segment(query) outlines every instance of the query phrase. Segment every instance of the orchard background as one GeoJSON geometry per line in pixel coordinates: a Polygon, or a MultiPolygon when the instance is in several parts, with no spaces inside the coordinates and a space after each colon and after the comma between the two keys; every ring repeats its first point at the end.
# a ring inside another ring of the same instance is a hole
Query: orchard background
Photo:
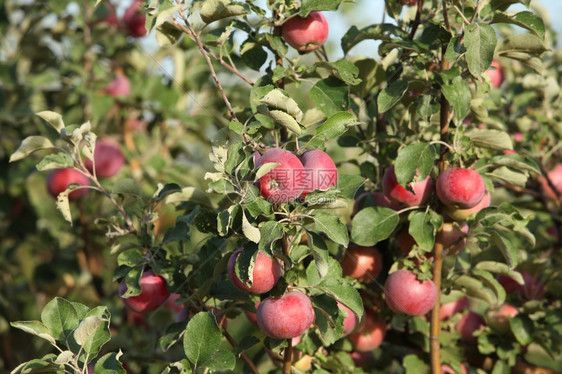
{"type": "Polygon", "coordinates": [[[523,0],[385,0],[366,4],[340,0],[196,1],[1,1],[0,5],[0,195],[0,366],[4,372],[187,373],[193,372],[434,373],[562,373],[561,253],[562,243],[562,175],[560,63],[562,58],[548,12],[538,2],[523,0]],[[320,11],[330,16],[317,33],[296,30],[297,37],[312,37],[312,47],[291,39],[287,24],[320,11]],[[337,165],[337,183],[310,185],[293,171],[305,170],[333,177],[337,165]],[[343,35],[323,45],[320,34],[333,24],[343,35]],[[463,203],[451,183],[474,182],[463,203]],[[468,174],[442,182],[452,169],[468,174]],[[290,307],[276,307],[289,296],[294,299],[290,307]],[[318,156],[323,161],[307,161],[306,153],[318,156]],[[269,194],[281,185],[281,195],[269,194]]]}

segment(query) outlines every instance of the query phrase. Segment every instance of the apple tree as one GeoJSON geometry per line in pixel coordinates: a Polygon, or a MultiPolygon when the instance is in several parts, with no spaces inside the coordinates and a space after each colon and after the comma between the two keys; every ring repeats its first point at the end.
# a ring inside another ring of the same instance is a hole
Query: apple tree
{"type": "Polygon", "coordinates": [[[3,335],[15,347],[23,347],[21,330],[43,340],[31,352],[12,349],[2,356],[3,364],[14,372],[177,373],[206,372],[359,373],[363,372],[506,373],[533,369],[562,371],[561,257],[562,239],[562,178],[559,74],[555,37],[542,8],[527,0],[385,0],[380,9],[382,23],[349,26],[337,46],[330,44],[327,11],[343,16],[362,8],[346,0],[188,1],[157,0],[120,3],[100,0],[87,2],[55,1],[9,2],[0,6],[6,21],[0,61],[6,99],[1,106],[7,144],[2,172],[11,177],[1,192],[10,198],[2,234],[8,239],[0,248],[7,261],[2,310],[3,335]],[[377,58],[357,56],[367,40],[377,41],[377,58]],[[35,298],[16,297],[18,289],[34,292],[35,298]]]}

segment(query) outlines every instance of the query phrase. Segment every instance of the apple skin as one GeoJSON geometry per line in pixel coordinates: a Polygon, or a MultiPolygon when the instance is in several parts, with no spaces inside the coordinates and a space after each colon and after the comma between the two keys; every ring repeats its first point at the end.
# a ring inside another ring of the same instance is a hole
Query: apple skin
{"type": "Polygon", "coordinates": [[[432,309],[436,301],[438,291],[433,280],[419,281],[414,273],[408,270],[401,269],[394,272],[389,275],[384,286],[385,300],[390,309],[397,313],[403,313],[414,316],[419,316],[424,315],[432,309]]]}
{"type": "Polygon", "coordinates": [[[491,200],[491,194],[487,191],[481,201],[471,208],[465,209],[445,207],[445,211],[449,217],[458,222],[466,221],[468,217],[479,212],[481,210],[490,206],[491,200]]]}
{"type": "Polygon", "coordinates": [[[352,351],[350,355],[356,367],[360,367],[367,372],[374,369],[375,357],[372,351],[361,352],[359,351],[352,351]]]}
{"type": "Polygon", "coordinates": [[[130,6],[125,12],[123,18],[123,22],[125,26],[125,30],[127,35],[137,38],[140,37],[145,36],[147,32],[145,25],[146,20],[145,16],[142,12],[142,10],[138,0],[134,0],[130,6]]]}
{"type": "MultiPolygon", "coordinates": [[[[546,174],[550,180],[556,188],[556,190],[562,195],[562,163],[558,163],[551,171],[546,174]]],[[[553,200],[557,200],[557,196],[555,192],[548,183],[547,179],[541,176],[539,180],[544,193],[547,197],[553,200]]]]}
{"type": "Polygon", "coordinates": [[[422,205],[429,200],[433,192],[433,180],[428,176],[422,181],[413,182],[409,184],[413,189],[415,193],[409,191],[398,183],[393,164],[385,171],[382,182],[382,186],[383,192],[387,198],[394,202],[402,204],[409,207],[422,205]]]}
{"type": "Polygon", "coordinates": [[[504,79],[503,71],[501,67],[501,66],[497,60],[493,60],[491,64],[491,67],[496,69],[489,69],[484,72],[489,76],[493,88],[499,88],[501,85],[504,79]]]}
{"type": "Polygon", "coordinates": [[[439,311],[439,320],[442,321],[447,319],[465,309],[468,307],[468,297],[461,297],[460,299],[447,303],[441,305],[439,311]]]}
{"type": "MultiPolygon", "coordinates": [[[[69,185],[75,183],[85,186],[91,185],[89,178],[80,172],[72,168],[64,168],[62,169],[58,169],[48,174],[46,181],[48,192],[55,198],[62,192],[66,190],[69,185]]],[[[77,200],[85,196],[90,191],[87,189],[79,189],[69,194],[69,200],[77,200]]]]}
{"type": "Polygon", "coordinates": [[[261,294],[270,291],[275,286],[281,275],[281,268],[278,262],[274,259],[261,252],[258,253],[254,266],[252,275],[253,277],[253,282],[250,287],[246,283],[239,279],[235,272],[235,268],[237,257],[244,251],[241,249],[237,249],[230,257],[227,266],[227,274],[234,286],[243,291],[257,294],[261,294]]]}
{"type": "Polygon", "coordinates": [[[118,70],[115,79],[104,87],[101,92],[107,94],[112,97],[124,97],[129,96],[130,92],[130,83],[128,78],[124,75],[122,71],[118,70]]]}
{"type": "Polygon", "coordinates": [[[397,240],[398,246],[401,252],[406,256],[408,256],[408,255],[416,243],[415,239],[409,234],[408,229],[409,228],[402,228],[397,234],[397,240]]]}
{"type": "Polygon", "coordinates": [[[278,204],[293,201],[301,195],[304,189],[304,185],[302,179],[304,172],[304,168],[301,162],[295,155],[288,151],[277,148],[273,148],[267,150],[258,161],[255,168],[257,169],[266,163],[279,163],[280,165],[268,172],[257,181],[261,195],[270,202],[278,204]]]}
{"type": "Polygon", "coordinates": [[[340,310],[341,310],[345,311],[346,315],[346,316],[343,322],[344,330],[341,337],[343,337],[347,336],[353,332],[357,327],[359,323],[357,316],[353,311],[343,304],[338,301],[337,304],[340,310]]]}
{"type": "Polygon", "coordinates": [[[349,339],[352,343],[355,351],[363,352],[372,350],[380,345],[384,339],[386,331],[386,323],[384,320],[380,320],[374,312],[368,310],[365,314],[365,320],[357,332],[350,335],[349,339]]]}
{"type": "Polygon", "coordinates": [[[327,20],[321,12],[311,12],[308,17],[304,18],[297,15],[284,22],[282,26],[282,36],[287,43],[299,51],[306,52],[314,50],[323,45],[327,38],[329,28],[327,20]]]}
{"type": "Polygon", "coordinates": [[[349,276],[362,282],[368,283],[374,281],[379,275],[381,271],[383,259],[379,251],[374,247],[365,247],[353,244],[351,244],[347,250],[341,263],[343,274],[349,276]]]}
{"type": "MultiPolygon", "coordinates": [[[[96,176],[106,178],[116,175],[125,163],[125,159],[121,150],[121,146],[116,142],[110,139],[102,139],[96,142],[94,152],[94,157],[96,173],[96,176]]],[[[93,172],[93,162],[89,159],[85,159],[85,167],[91,172],[93,172]]]]}
{"type": "MultiPolygon", "coordinates": [[[[244,312],[249,322],[250,322],[255,325],[258,326],[257,321],[257,317],[256,313],[248,311],[246,311],[244,312]]],[[[258,300],[255,305],[256,311],[259,306],[260,302],[260,301],[258,300]]]]}
{"type": "MultiPolygon", "coordinates": [[[[455,370],[453,369],[449,366],[444,364],[444,365],[441,366],[441,373],[444,374],[456,374],[455,370]]],[[[460,364],[461,370],[461,374],[468,374],[468,370],[464,364],[462,363],[460,364]]]]}
{"type": "Polygon", "coordinates": [[[372,192],[365,192],[359,195],[356,199],[353,207],[352,216],[354,216],[362,209],[369,207],[383,207],[398,211],[402,207],[398,204],[393,202],[385,196],[383,192],[377,191],[372,192]]]}
{"type": "Polygon", "coordinates": [[[485,186],[482,178],[475,170],[458,167],[445,169],[438,177],[436,185],[436,193],[442,203],[448,207],[455,208],[469,209],[477,205],[483,198],[485,194],[485,186]]]}
{"type": "Polygon", "coordinates": [[[466,235],[469,229],[468,225],[464,222],[460,223],[460,228],[455,225],[451,223],[447,222],[443,223],[436,236],[436,240],[440,241],[443,245],[443,249],[447,251],[445,255],[452,255],[456,254],[463,249],[466,245],[466,235]]]}
{"type": "Polygon", "coordinates": [[[172,293],[166,302],[165,306],[169,309],[176,313],[178,313],[185,307],[181,304],[179,304],[176,302],[180,297],[180,295],[176,293],[172,293]]]}
{"type": "Polygon", "coordinates": [[[167,301],[170,295],[166,288],[166,283],[163,277],[155,275],[151,269],[143,273],[140,280],[141,293],[139,295],[125,298],[123,296],[127,290],[124,278],[119,287],[119,294],[124,304],[130,309],[138,313],[147,313],[155,310],[167,301]]]}
{"type": "Polygon", "coordinates": [[[525,284],[524,285],[520,285],[514,280],[510,277],[506,275],[501,274],[497,276],[497,280],[504,288],[507,294],[512,294],[516,292],[524,298],[528,300],[534,300],[541,299],[543,295],[545,290],[544,286],[536,276],[533,276],[526,271],[521,271],[522,276],[525,284]]]}
{"type": "Polygon", "coordinates": [[[456,331],[460,333],[463,340],[468,341],[475,341],[478,339],[472,334],[477,330],[484,325],[484,319],[480,315],[473,312],[465,313],[457,323],[455,327],[456,331]]]}
{"type": "Polygon", "coordinates": [[[310,183],[305,183],[301,198],[305,198],[308,193],[315,190],[326,190],[337,184],[337,180],[338,174],[336,165],[328,154],[318,149],[315,149],[304,152],[299,158],[304,168],[307,177],[311,178],[310,183]]]}
{"type": "Polygon", "coordinates": [[[488,325],[494,329],[502,334],[507,334],[510,330],[510,325],[509,320],[519,314],[519,312],[517,308],[511,304],[507,303],[503,303],[497,310],[490,311],[488,315],[488,325]]]}
{"type": "Polygon", "coordinates": [[[311,301],[308,296],[299,291],[292,291],[279,298],[269,297],[262,301],[257,310],[257,319],[258,325],[263,332],[268,336],[275,339],[288,339],[298,337],[308,330],[315,320],[315,313],[311,301]]]}

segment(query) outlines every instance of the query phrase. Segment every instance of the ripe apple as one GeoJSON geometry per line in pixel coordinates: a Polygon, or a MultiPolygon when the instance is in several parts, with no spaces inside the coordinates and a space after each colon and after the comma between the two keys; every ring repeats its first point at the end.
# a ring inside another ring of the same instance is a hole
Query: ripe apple
{"type": "Polygon", "coordinates": [[[371,282],[379,276],[382,268],[382,257],[379,251],[374,247],[365,247],[351,244],[347,250],[341,263],[343,274],[351,277],[365,283],[371,282]]]}
{"type": "Polygon", "coordinates": [[[315,322],[315,313],[311,301],[307,295],[299,291],[292,291],[279,298],[273,297],[269,297],[262,301],[257,310],[257,319],[258,325],[263,332],[268,336],[275,339],[288,339],[297,337],[301,335],[310,328],[311,324],[315,322]]]}
{"type": "Polygon", "coordinates": [[[292,201],[301,195],[304,189],[304,179],[303,181],[304,168],[301,162],[295,155],[288,151],[277,148],[273,148],[267,150],[258,161],[256,165],[256,169],[267,163],[277,163],[281,164],[268,172],[257,181],[261,195],[269,201],[273,203],[286,203],[292,201]]]}
{"type": "Polygon", "coordinates": [[[359,352],[361,351],[352,351],[350,355],[356,367],[361,367],[364,371],[369,372],[374,369],[375,359],[375,355],[374,357],[373,351],[359,352]]]}
{"type": "Polygon", "coordinates": [[[328,22],[322,13],[318,12],[311,12],[308,17],[304,18],[297,15],[284,22],[282,26],[282,36],[287,43],[299,51],[303,51],[303,52],[315,50],[324,44],[328,36],[328,22]]]}
{"type": "Polygon", "coordinates": [[[359,195],[355,201],[352,214],[353,217],[359,211],[364,208],[369,207],[384,207],[395,210],[397,211],[401,209],[400,205],[391,201],[383,192],[377,191],[372,192],[365,192],[359,195]]]}
{"type": "Polygon", "coordinates": [[[348,335],[354,331],[358,325],[359,323],[357,316],[353,311],[343,304],[339,302],[337,302],[337,304],[340,309],[341,310],[345,311],[346,316],[343,322],[344,330],[342,334],[342,338],[348,335]]]}
{"type": "Polygon", "coordinates": [[[178,304],[177,301],[180,297],[180,295],[176,293],[172,293],[166,302],[165,307],[177,313],[178,313],[185,307],[181,304],[178,304]]]}
{"type": "Polygon", "coordinates": [[[402,253],[406,256],[408,255],[416,243],[415,239],[409,234],[408,229],[409,228],[402,228],[397,234],[397,240],[398,246],[402,253]]]}
{"type": "Polygon", "coordinates": [[[304,199],[309,192],[316,190],[325,190],[337,184],[337,180],[338,172],[335,164],[328,154],[318,149],[314,149],[305,152],[300,156],[300,160],[305,170],[304,189],[300,197],[304,199]]]}
{"type": "Polygon", "coordinates": [[[437,288],[432,280],[419,281],[416,276],[412,271],[402,269],[394,272],[389,275],[384,286],[385,300],[390,309],[398,313],[403,313],[415,316],[420,316],[425,314],[433,308],[437,298],[437,288]]]}
{"type": "Polygon", "coordinates": [[[456,331],[460,333],[463,340],[470,341],[475,341],[477,338],[472,334],[477,330],[484,325],[484,320],[479,314],[472,312],[468,312],[462,316],[455,327],[456,331]]]}
{"type": "Polygon", "coordinates": [[[447,303],[441,305],[439,311],[439,320],[442,321],[447,319],[465,309],[468,307],[468,297],[461,297],[460,299],[447,303]]]}
{"type": "Polygon", "coordinates": [[[403,204],[407,206],[418,206],[423,204],[428,201],[432,194],[433,188],[433,180],[428,176],[422,181],[411,182],[409,185],[413,190],[414,194],[398,183],[393,164],[385,171],[382,182],[383,193],[392,201],[403,204]]]}
{"type": "Polygon", "coordinates": [[[507,294],[511,294],[517,292],[524,298],[528,300],[536,300],[542,298],[545,290],[544,285],[540,281],[537,276],[533,276],[526,271],[522,271],[521,274],[524,281],[524,285],[520,285],[514,280],[510,277],[502,274],[498,275],[497,279],[499,283],[503,286],[507,294]]]}
{"type": "Polygon", "coordinates": [[[130,84],[129,80],[119,68],[116,73],[115,79],[103,88],[101,92],[109,95],[113,97],[119,97],[123,96],[124,97],[130,95],[130,84]]]}
{"type": "Polygon", "coordinates": [[[365,320],[359,330],[349,336],[349,339],[352,343],[355,350],[360,352],[371,351],[380,345],[384,339],[386,331],[386,323],[384,320],[380,320],[374,312],[368,310],[365,314],[365,320]]]}
{"type": "Polygon", "coordinates": [[[227,274],[234,286],[243,291],[258,294],[264,293],[270,291],[275,286],[281,275],[281,268],[278,262],[274,259],[262,252],[259,252],[256,258],[252,274],[253,279],[251,287],[249,286],[236,275],[235,267],[238,256],[244,251],[241,249],[237,249],[230,257],[227,266],[227,274]]]}
{"type": "Polygon", "coordinates": [[[125,298],[124,295],[127,291],[127,286],[124,279],[122,281],[119,287],[119,294],[124,304],[130,309],[139,313],[145,313],[153,311],[166,302],[170,295],[170,294],[166,288],[166,283],[163,277],[154,274],[153,270],[148,270],[143,273],[140,280],[141,293],[138,295],[125,298]]]}
{"type": "MultiPolygon", "coordinates": [[[[94,156],[96,176],[101,177],[111,177],[117,174],[126,161],[121,150],[121,146],[115,141],[106,138],[98,141],[96,143],[94,151],[94,156]]],[[[85,159],[85,165],[90,172],[93,172],[93,162],[89,159],[85,159]]]]}
{"type": "MultiPolygon", "coordinates": [[[[88,186],[90,183],[90,179],[80,172],[72,168],[64,168],[55,170],[48,175],[46,180],[48,192],[55,198],[62,192],[65,191],[70,184],[79,184],[83,186],[88,186]]],[[[88,193],[89,189],[79,189],[69,194],[69,200],[75,200],[80,199],[88,193]]]]}
{"type": "MultiPolygon", "coordinates": [[[[244,312],[248,320],[253,324],[257,326],[257,317],[256,313],[248,311],[246,311],[244,312]]],[[[255,304],[256,311],[259,306],[260,303],[259,299],[255,304]]]]}
{"type": "Polygon", "coordinates": [[[140,5],[140,0],[134,0],[130,6],[125,12],[123,17],[123,21],[125,26],[125,30],[127,35],[135,37],[140,37],[145,36],[147,31],[145,25],[146,19],[140,5]]]}
{"type": "Polygon", "coordinates": [[[503,303],[497,310],[493,310],[489,312],[488,317],[488,325],[494,329],[502,334],[505,334],[510,331],[510,325],[509,320],[519,314],[519,312],[517,308],[511,304],[507,303],[503,303]]]}
{"type": "Polygon", "coordinates": [[[490,206],[491,200],[491,196],[489,192],[486,192],[484,196],[481,201],[471,208],[465,209],[446,207],[445,206],[445,210],[448,216],[454,220],[459,222],[464,221],[470,216],[477,213],[481,210],[490,206]]]}
{"type": "MultiPolygon", "coordinates": [[[[444,364],[444,365],[441,366],[441,373],[444,374],[456,374],[455,370],[453,369],[449,366],[444,364]]],[[[462,363],[460,364],[461,370],[461,374],[468,374],[468,370],[464,364],[462,363]]]]}
{"type": "MultiPolygon", "coordinates": [[[[549,172],[546,174],[558,192],[562,195],[562,163],[559,163],[549,172]]],[[[557,196],[555,192],[548,183],[547,179],[541,176],[539,179],[544,193],[548,198],[555,200],[557,196]]]]}
{"type": "Polygon", "coordinates": [[[482,177],[475,171],[471,169],[453,167],[445,170],[438,177],[436,185],[436,193],[442,203],[449,207],[467,209],[476,206],[483,198],[485,194],[485,186],[482,177]]]}
{"type": "Polygon", "coordinates": [[[452,255],[456,254],[466,246],[466,235],[468,232],[469,227],[464,221],[458,226],[452,223],[445,222],[438,231],[436,236],[436,240],[440,241],[443,245],[443,249],[447,255],[452,255]]]}
{"type": "Polygon", "coordinates": [[[503,72],[501,66],[497,60],[493,60],[491,64],[491,68],[485,71],[485,72],[489,77],[491,81],[492,87],[496,88],[500,87],[504,79],[504,77],[503,72]]]}

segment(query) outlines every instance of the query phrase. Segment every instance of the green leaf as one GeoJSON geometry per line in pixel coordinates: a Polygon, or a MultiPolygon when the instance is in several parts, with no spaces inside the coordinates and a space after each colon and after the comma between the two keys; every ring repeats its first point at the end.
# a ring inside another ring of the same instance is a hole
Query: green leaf
{"type": "Polygon", "coordinates": [[[93,371],[97,374],[125,374],[127,373],[119,359],[122,355],[121,350],[117,353],[113,352],[108,353],[97,360],[96,364],[93,371]]]}
{"type": "Polygon", "coordinates": [[[161,25],[155,28],[156,32],[155,36],[159,46],[164,47],[176,44],[180,39],[184,32],[176,26],[170,22],[166,22],[161,25]]]}
{"type": "Polygon", "coordinates": [[[258,181],[260,179],[265,175],[277,167],[281,165],[280,163],[276,162],[267,162],[262,164],[261,164],[256,172],[256,177],[255,175],[254,181],[258,181]]]}
{"type": "Polygon", "coordinates": [[[468,82],[460,76],[456,76],[450,84],[443,85],[441,88],[443,93],[445,97],[451,104],[455,111],[455,118],[458,123],[464,119],[470,110],[470,103],[472,98],[470,90],[468,86],[468,82]]]}
{"type": "Polygon", "coordinates": [[[347,111],[349,107],[349,87],[345,82],[335,77],[331,76],[319,81],[314,85],[310,91],[310,97],[314,102],[317,108],[321,110],[327,117],[330,117],[341,111],[347,111]]]}
{"type": "Polygon", "coordinates": [[[153,28],[156,28],[161,26],[176,13],[181,12],[184,5],[182,4],[178,4],[178,5],[168,8],[159,12],[154,24],[153,23],[153,28]]]}
{"type": "Polygon", "coordinates": [[[232,352],[227,350],[219,350],[206,362],[203,363],[202,366],[212,371],[224,371],[228,370],[231,371],[235,368],[236,364],[236,358],[232,352]]]}
{"type": "Polygon", "coordinates": [[[176,222],[175,226],[167,230],[162,241],[162,245],[167,244],[174,242],[184,241],[189,239],[188,235],[190,228],[186,223],[182,222],[176,222]]]}
{"type": "Polygon", "coordinates": [[[415,211],[409,214],[409,227],[408,232],[413,237],[420,248],[425,252],[429,252],[433,250],[435,235],[442,223],[443,217],[432,210],[426,211],[415,211]]]}
{"type": "Polygon", "coordinates": [[[70,167],[74,167],[74,161],[70,155],[66,153],[60,152],[62,153],[50,154],[45,156],[36,166],[37,170],[41,171],[45,171],[70,167]]]}
{"type": "Polygon", "coordinates": [[[501,56],[510,54],[516,52],[520,52],[540,57],[544,52],[548,50],[541,38],[534,34],[528,33],[523,33],[510,36],[503,40],[498,49],[498,54],[501,56]]]}
{"type": "Polygon", "coordinates": [[[187,202],[195,202],[212,209],[212,204],[207,194],[201,190],[194,187],[184,187],[178,192],[174,192],[169,195],[165,197],[164,202],[167,204],[172,204],[176,206],[182,203],[187,202]]]}
{"type": "Polygon", "coordinates": [[[518,263],[518,248],[504,232],[499,231],[495,229],[489,229],[489,233],[492,241],[500,250],[506,260],[508,266],[512,268],[516,267],[518,263]]]}
{"type": "Polygon", "coordinates": [[[345,2],[350,0],[302,0],[298,15],[299,14],[302,17],[307,17],[311,12],[316,11],[334,11],[338,9],[340,3],[345,2]]]}
{"type": "Polygon", "coordinates": [[[509,319],[510,327],[513,334],[519,343],[523,345],[527,345],[533,342],[533,338],[534,326],[533,322],[527,316],[523,314],[519,314],[514,317],[509,319]]]}
{"type": "Polygon", "coordinates": [[[52,357],[46,356],[42,359],[34,359],[27,362],[21,364],[11,371],[11,374],[15,374],[24,373],[26,374],[31,373],[56,373],[64,371],[64,365],[54,363],[52,357]]]}
{"type": "Polygon", "coordinates": [[[293,117],[299,122],[303,119],[303,113],[296,102],[291,98],[283,90],[279,89],[274,89],[266,94],[260,101],[261,103],[265,104],[271,108],[278,109],[287,113],[293,117]]]}
{"type": "Polygon", "coordinates": [[[335,341],[340,339],[344,328],[343,324],[344,318],[343,314],[339,308],[336,301],[332,298],[325,295],[321,295],[313,298],[313,304],[315,308],[315,324],[318,328],[319,336],[324,346],[328,346],[334,343],[335,341]]]}
{"type": "Polygon", "coordinates": [[[334,62],[323,61],[315,63],[315,66],[325,68],[331,71],[340,79],[344,82],[349,85],[356,85],[361,83],[361,79],[358,78],[359,68],[351,62],[345,59],[341,59],[334,62]]]}
{"type": "Polygon", "coordinates": [[[506,294],[504,287],[500,284],[490,272],[479,269],[472,269],[472,274],[477,277],[490,289],[494,292],[496,297],[497,303],[496,305],[501,305],[505,302],[506,294]]]}
{"type": "Polygon", "coordinates": [[[242,213],[242,230],[247,239],[255,243],[259,243],[261,238],[260,230],[256,227],[251,224],[246,217],[244,210],[242,213]]]}
{"type": "Polygon", "coordinates": [[[39,321],[19,321],[17,322],[11,322],[10,325],[21,330],[25,332],[39,337],[43,339],[48,341],[51,345],[56,345],[56,342],[52,335],[52,333],[49,328],[39,321]]]}
{"type": "Polygon", "coordinates": [[[111,335],[109,329],[110,313],[106,307],[99,306],[91,310],[75,330],[73,335],[76,342],[81,345],[85,353],[91,358],[96,357],[102,346],[111,339],[111,335]]]}
{"type": "Polygon", "coordinates": [[[474,129],[463,134],[468,137],[472,142],[475,146],[485,148],[496,150],[513,150],[513,144],[511,138],[508,133],[503,131],[488,129],[474,129]]]}
{"type": "Polygon", "coordinates": [[[433,145],[428,143],[415,143],[401,149],[398,153],[395,165],[395,173],[399,184],[405,186],[415,180],[420,181],[424,180],[431,172],[437,154],[433,145]]]}
{"type": "Polygon", "coordinates": [[[403,30],[398,26],[392,24],[386,23],[384,24],[378,24],[369,26],[360,30],[356,26],[352,26],[341,39],[341,45],[344,52],[346,54],[356,45],[362,41],[370,39],[376,40],[389,41],[392,36],[398,37],[404,39],[409,37],[408,33],[403,30]]]}
{"type": "Polygon", "coordinates": [[[264,252],[271,253],[272,248],[274,243],[282,238],[284,232],[284,228],[282,224],[276,221],[267,221],[260,229],[261,235],[261,239],[259,242],[259,250],[264,252]]]}
{"type": "Polygon", "coordinates": [[[501,155],[493,157],[489,162],[492,166],[506,166],[513,169],[522,171],[526,171],[537,174],[541,174],[540,168],[537,162],[530,158],[522,156],[518,154],[511,154],[507,155],[501,155]]]}
{"type": "Polygon", "coordinates": [[[413,354],[411,354],[404,357],[403,364],[406,370],[405,374],[429,374],[431,371],[429,365],[417,356],[413,354]]]}
{"type": "Polygon", "coordinates": [[[347,228],[340,220],[338,216],[324,211],[319,210],[314,212],[313,217],[315,224],[316,229],[320,231],[325,233],[330,239],[339,244],[347,247],[349,240],[347,228]]]}
{"type": "Polygon", "coordinates": [[[58,341],[64,343],[68,348],[69,344],[69,339],[88,311],[87,307],[78,303],[72,303],[60,297],[56,297],[45,306],[41,314],[41,322],[52,332],[52,336],[58,341]]]}
{"type": "Polygon", "coordinates": [[[229,0],[208,0],[204,1],[200,11],[200,15],[203,21],[208,24],[225,18],[247,14],[247,10],[245,8],[242,3],[232,2],[229,0]]]}
{"type": "Polygon", "coordinates": [[[328,260],[329,256],[328,249],[326,243],[321,236],[313,232],[307,232],[307,243],[312,253],[318,274],[319,280],[327,275],[329,270],[328,260]]]}
{"type": "Polygon", "coordinates": [[[347,131],[348,127],[357,124],[357,118],[354,114],[344,111],[342,112],[338,112],[329,117],[323,124],[317,127],[315,131],[315,135],[324,139],[329,140],[337,138],[347,131]]]}
{"type": "Polygon", "coordinates": [[[222,334],[216,322],[215,318],[211,312],[199,312],[190,320],[185,330],[183,343],[186,356],[193,365],[198,366],[210,360],[216,353],[220,345],[222,338],[222,334]]]}
{"type": "Polygon", "coordinates": [[[454,289],[461,290],[471,297],[477,298],[484,301],[489,305],[497,305],[497,299],[494,292],[484,285],[481,280],[467,275],[462,275],[454,280],[454,289]]]}
{"type": "Polygon", "coordinates": [[[23,140],[18,148],[10,157],[9,162],[17,161],[25,158],[32,153],[38,150],[43,149],[47,149],[55,147],[53,143],[47,138],[42,136],[29,136],[23,140]]]}
{"type": "Polygon", "coordinates": [[[380,113],[384,113],[389,110],[397,104],[403,96],[406,91],[408,87],[408,83],[403,80],[397,80],[381,91],[377,99],[378,111],[380,113]]]}
{"type": "Polygon", "coordinates": [[[520,172],[507,167],[502,166],[491,171],[486,173],[486,175],[496,180],[498,180],[504,183],[514,185],[514,186],[525,187],[528,177],[527,175],[520,172]]]}
{"type": "Polygon", "coordinates": [[[53,128],[59,133],[65,128],[65,125],[61,115],[57,113],[50,111],[42,111],[35,114],[44,120],[53,128]]]}
{"type": "Polygon", "coordinates": [[[56,207],[61,213],[64,219],[72,225],[72,216],[70,208],[69,199],[69,194],[79,185],[75,184],[70,184],[66,190],[60,193],[56,198],[56,207]]]}
{"type": "Polygon", "coordinates": [[[504,23],[513,24],[519,26],[528,30],[534,33],[542,39],[544,39],[545,33],[545,26],[543,21],[540,17],[533,13],[529,11],[523,11],[515,14],[509,14],[505,12],[496,12],[492,20],[492,23],[504,23]]]}
{"type": "Polygon", "coordinates": [[[353,218],[352,223],[351,239],[355,243],[362,246],[372,246],[381,241],[389,237],[399,223],[399,216],[397,212],[391,209],[378,207],[377,208],[369,207],[358,212],[353,218]]]}
{"type": "Polygon", "coordinates": [[[506,275],[510,277],[514,280],[520,285],[524,285],[524,280],[521,273],[510,268],[507,264],[493,261],[482,261],[475,264],[474,268],[494,273],[506,275]]]}
{"type": "Polygon", "coordinates": [[[228,147],[227,158],[224,165],[225,167],[225,173],[232,174],[235,169],[246,159],[246,155],[243,149],[245,145],[241,142],[234,142],[228,147]]]}
{"type": "Polygon", "coordinates": [[[494,56],[494,52],[497,42],[497,38],[495,30],[490,25],[481,23],[472,23],[466,27],[464,42],[466,49],[466,57],[470,73],[476,77],[480,77],[484,71],[486,71],[492,62],[494,56]]]}
{"type": "Polygon", "coordinates": [[[337,184],[338,194],[337,196],[350,200],[354,200],[357,190],[365,183],[365,179],[359,175],[339,174],[338,172],[338,180],[337,184]]]}
{"type": "Polygon", "coordinates": [[[245,201],[246,207],[249,212],[253,217],[257,217],[261,214],[267,214],[271,213],[272,209],[272,204],[262,197],[261,196],[258,189],[254,186],[250,185],[246,192],[245,201]]]}
{"type": "Polygon", "coordinates": [[[300,126],[294,117],[283,111],[279,110],[270,110],[264,105],[257,107],[259,113],[265,115],[269,117],[282,126],[287,129],[291,131],[297,135],[301,135],[302,131],[300,126]]]}
{"type": "Polygon", "coordinates": [[[111,192],[113,194],[117,194],[127,196],[131,196],[137,198],[142,198],[142,188],[138,182],[131,178],[124,178],[117,181],[113,186],[111,192]]]}
{"type": "Polygon", "coordinates": [[[266,61],[268,56],[267,52],[264,50],[263,46],[257,43],[250,38],[244,42],[240,48],[240,51],[242,59],[248,68],[259,71],[260,69],[266,61]]]}

